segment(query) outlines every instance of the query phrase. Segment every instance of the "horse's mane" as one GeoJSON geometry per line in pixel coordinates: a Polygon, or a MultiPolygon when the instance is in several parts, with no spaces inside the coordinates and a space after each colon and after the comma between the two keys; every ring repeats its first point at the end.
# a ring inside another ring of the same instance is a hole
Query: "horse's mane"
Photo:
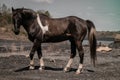
{"type": "Polygon", "coordinates": [[[39,13],[40,15],[41,16],[45,18],[51,18],[49,16],[43,13],[39,13]]]}
{"type": "MultiPolygon", "coordinates": [[[[23,8],[17,8],[16,11],[21,12],[34,13],[36,13],[38,13],[37,12],[31,9],[23,8]]],[[[39,13],[37,14],[39,14],[43,17],[45,18],[49,18],[49,16],[43,13],[39,13]]]]}
{"type": "Polygon", "coordinates": [[[36,12],[34,10],[25,8],[17,8],[16,11],[20,11],[31,12],[36,12]]]}

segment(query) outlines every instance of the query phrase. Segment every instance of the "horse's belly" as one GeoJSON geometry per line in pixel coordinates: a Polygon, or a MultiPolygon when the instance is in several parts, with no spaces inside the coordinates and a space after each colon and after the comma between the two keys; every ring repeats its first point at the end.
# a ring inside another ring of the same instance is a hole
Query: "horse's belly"
{"type": "Polygon", "coordinates": [[[43,41],[44,42],[59,42],[67,40],[71,39],[70,38],[70,36],[69,36],[61,35],[63,36],[59,36],[49,37],[45,37],[43,41]]]}

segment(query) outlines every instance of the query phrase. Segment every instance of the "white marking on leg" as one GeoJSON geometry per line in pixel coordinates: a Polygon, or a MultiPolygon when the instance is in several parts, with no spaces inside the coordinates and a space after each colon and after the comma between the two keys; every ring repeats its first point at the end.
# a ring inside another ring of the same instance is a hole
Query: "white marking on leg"
{"type": "Polygon", "coordinates": [[[40,60],[40,65],[43,66],[44,66],[44,62],[42,56],[40,60]]]}
{"type": "Polygon", "coordinates": [[[73,61],[73,59],[71,59],[68,61],[68,65],[67,63],[66,67],[70,67],[73,61]]]}
{"type": "Polygon", "coordinates": [[[47,25],[43,26],[40,19],[39,14],[37,14],[37,21],[39,25],[42,30],[43,34],[46,34],[44,33],[48,31],[48,23],[46,20],[45,22],[47,25]]]}
{"type": "Polygon", "coordinates": [[[65,72],[69,70],[67,69],[70,68],[73,61],[73,58],[69,59],[69,60],[65,68],[64,69],[65,72]]]}
{"type": "Polygon", "coordinates": [[[79,64],[79,66],[76,72],[76,74],[80,74],[82,70],[83,66],[83,64],[79,64]]]}
{"type": "Polygon", "coordinates": [[[42,69],[44,66],[44,62],[42,57],[41,56],[40,62],[40,66],[39,70],[43,70],[42,69]]]}
{"type": "Polygon", "coordinates": [[[29,69],[34,69],[34,60],[32,60],[30,61],[30,65],[29,69]]]}

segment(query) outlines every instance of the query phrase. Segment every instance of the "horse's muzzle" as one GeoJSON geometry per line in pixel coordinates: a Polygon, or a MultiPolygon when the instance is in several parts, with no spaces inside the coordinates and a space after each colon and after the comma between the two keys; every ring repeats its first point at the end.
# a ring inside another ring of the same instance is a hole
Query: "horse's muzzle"
{"type": "Polygon", "coordinates": [[[14,29],[14,33],[17,35],[21,32],[19,30],[15,31],[14,29]]]}
{"type": "Polygon", "coordinates": [[[20,33],[18,32],[13,32],[17,35],[20,33]]]}

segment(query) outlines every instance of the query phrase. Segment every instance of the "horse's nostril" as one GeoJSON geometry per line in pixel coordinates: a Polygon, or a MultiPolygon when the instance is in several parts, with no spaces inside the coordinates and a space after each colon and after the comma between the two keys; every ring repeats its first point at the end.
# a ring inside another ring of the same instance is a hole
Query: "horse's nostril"
{"type": "Polygon", "coordinates": [[[15,32],[16,35],[20,34],[18,33],[20,32],[15,32]]]}
{"type": "Polygon", "coordinates": [[[13,32],[17,35],[18,35],[20,31],[18,29],[17,31],[13,30],[13,32]]]}

